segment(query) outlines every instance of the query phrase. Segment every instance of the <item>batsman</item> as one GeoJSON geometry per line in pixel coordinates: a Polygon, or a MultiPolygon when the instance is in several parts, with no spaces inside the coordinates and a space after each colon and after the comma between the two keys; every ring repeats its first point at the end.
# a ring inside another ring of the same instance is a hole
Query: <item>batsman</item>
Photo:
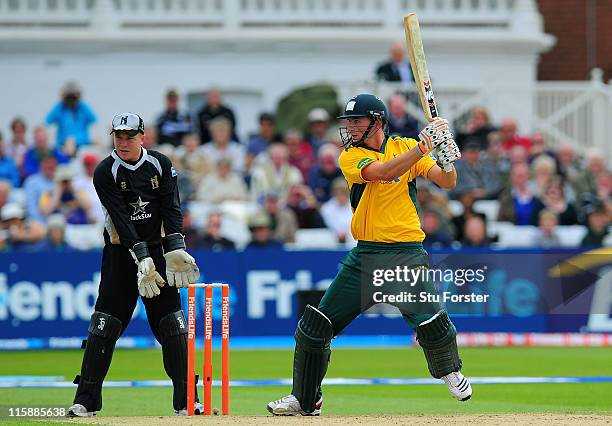
{"type": "MultiPolygon", "coordinates": [[[[317,307],[307,306],[295,332],[295,345],[293,372],[293,388],[291,394],[268,404],[267,409],[271,414],[286,416],[301,415],[320,416],[323,401],[321,385],[326,373],[331,353],[330,342],[371,304],[364,303],[363,288],[370,272],[365,265],[367,259],[384,255],[388,259],[401,259],[402,265],[412,268],[429,268],[428,256],[422,245],[425,235],[421,228],[416,206],[416,178],[420,176],[445,189],[454,189],[457,176],[454,167],[450,167],[461,155],[446,120],[437,117],[419,133],[419,140],[391,136],[387,133],[388,111],[383,101],[371,94],[359,94],[348,101],[339,119],[341,123],[340,134],[344,149],[339,158],[339,164],[350,190],[350,200],[353,213],[351,230],[357,244],[342,261],[341,268],[317,307]],[[429,154],[436,153],[437,161],[429,154]]],[[[445,382],[451,395],[459,401],[467,401],[472,395],[471,385],[460,371],[462,366],[456,342],[456,330],[447,313],[437,302],[418,303],[418,309],[400,309],[403,319],[415,332],[432,376],[445,382]]],[[[416,282],[413,291],[432,290],[429,282],[416,282]]]]}

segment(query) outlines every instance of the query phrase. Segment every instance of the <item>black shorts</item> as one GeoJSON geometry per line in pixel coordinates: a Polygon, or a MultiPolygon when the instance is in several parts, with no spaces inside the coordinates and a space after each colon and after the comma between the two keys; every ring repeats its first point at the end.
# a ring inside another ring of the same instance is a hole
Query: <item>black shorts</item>
{"type": "MultiPolygon", "coordinates": [[[[139,295],[137,281],[137,266],[128,249],[120,245],[106,244],[103,250],[101,273],[101,278],[98,297],[95,306],[95,310],[111,315],[119,319],[123,324],[122,333],[127,327],[135,309],[139,295]]],[[[160,295],[150,298],[142,298],[145,308],[148,321],[152,331],[159,342],[159,336],[158,328],[160,320],[166,315],[181,310],[180,296],[177,288],[167,284],[160,288],[160,295]]],[[[157,270],[167,282],[165,271],[165,262],[161,245],[149,246],[149,250],[157,270]]]]}

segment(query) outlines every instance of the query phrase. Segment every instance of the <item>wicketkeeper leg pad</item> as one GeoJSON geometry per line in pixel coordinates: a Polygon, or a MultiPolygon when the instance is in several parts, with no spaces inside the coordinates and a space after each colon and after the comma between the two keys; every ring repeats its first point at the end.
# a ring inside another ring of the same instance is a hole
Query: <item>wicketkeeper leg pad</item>
{"type": "Polygon", "coordinates": [[[75,378],[74,383],[78,384],[77,392],[74,399],[74,403],[82,404],[90,411],[99,411],[102,407],[102,384],[110,366],[115,344],[121,333],[123,328],[122,323],[119,319],[113,316],[99,311],[95,311],[92,316],[88,330],[88,336],[82,361],[81,374],[75,378]]]}
{"type": "Polygon", "coordinates": [[[182,311],[178,311],[165,316],[160,320],[159,329],[161,340],[164,367],[167,374],[173,382],[173,406],[175,410],[181,410],[186,408],[187,370],[187,327],[184,315],[182,311]]]}
{"type": "Polygon", "coordinates": [[[312,412],[315,408],[315,404],[321,396],[320,386],[327,370],[331,354],[330,343],[333,337],[333,329],[331,321],[324,314],[308,304],[298,324],[295,334],[296,346],[294,356],[293,379],[293,388],[292,393],[300,402],[302,410],[306,412],[312,412]]]}
{"type": "Polygon", "coordinates": [[[439,311],[430,319],[419,324],[416,329],[417,339],[424,352],[428,365],[429,371],[434,378],[438,378],[461,369],[462,363],[459,357],[456,340],[456,329],[450,320],[446,311],[439,311]]]}

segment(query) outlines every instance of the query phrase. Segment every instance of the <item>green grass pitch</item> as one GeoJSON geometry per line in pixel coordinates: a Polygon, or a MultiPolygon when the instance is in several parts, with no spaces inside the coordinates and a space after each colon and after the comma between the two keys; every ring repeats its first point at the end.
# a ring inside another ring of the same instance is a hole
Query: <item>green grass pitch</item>
{"type": "MultiPolygon", "coordinates": [[[[553,412],[558,413],[612,413],[612,383],[558,384],[507,384],[475,385],[473,399],[466,403],[460,403],[450,398],[445,385],[436,385],[414,385],[328,386],[325,390],[324,411],[326,415],[429,414],[507,413],[553,412]]],[[[464,363],[463,372],[468,376],[612,376],[612,348],[464,348],[460,350],[464,363]]],[[[401,377],[429,378],[423,355],[417,348],[382,349],[334,349],[327,377],[366,378],[401,377]]],[[[70,381],[79,370],[82,352],[75,350],[55,350],[57,351],[0,352],[0,375],[32,375],[63,376],[70,381]]],[[[165,388],[110,388],[104,390],[104,416],[137,416],[169,415],[171,411],[171,387],[165,388]]],[[[231,353],[231,379],[270,379],[291,377],[292,350],[236,350],[231,353]]],[[[132,380],[165,379],[160,350],[138,350],[116,349],[108,380],[132,380]]],[[[231,407],[233,415],[264,415],[267,402],[290,393],[290,387],[236,387],[231,390],[231,407]]],[[[0,389],[1,405],[17,406],[70,405],[75,389],[23,389],[0,389]]],[[[220,353],[214,353],[215,378],[220,379],[220,353]]],[[[220,388],[214,388],[213,406],[220,407],[220,388]]],[[[197,364],[200,374],[202,362],[200,351],[197,364]]]]}

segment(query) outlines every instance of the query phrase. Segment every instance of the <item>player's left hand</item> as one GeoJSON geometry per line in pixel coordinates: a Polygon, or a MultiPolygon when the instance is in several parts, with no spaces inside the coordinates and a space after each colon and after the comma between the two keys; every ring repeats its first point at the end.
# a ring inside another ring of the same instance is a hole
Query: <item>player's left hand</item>
{"type": "Polygon", "coordinates": [[[461,153],[456,143],[453,139],[449,140],[439,146],[436,151],[436,156],[439,162],[443,165],[445,165],[453,163],[461,158],[461,153]]]}
{"type": "Polygon", "coordinates": [[[169,285],[174,286],[178,288],[185,287],[196,282],[199,279],[200,275],[199,269],[194,258],[182,249],[177,249],[164,254],[164,257],[166,261],[166,274],[169,285]]]}

